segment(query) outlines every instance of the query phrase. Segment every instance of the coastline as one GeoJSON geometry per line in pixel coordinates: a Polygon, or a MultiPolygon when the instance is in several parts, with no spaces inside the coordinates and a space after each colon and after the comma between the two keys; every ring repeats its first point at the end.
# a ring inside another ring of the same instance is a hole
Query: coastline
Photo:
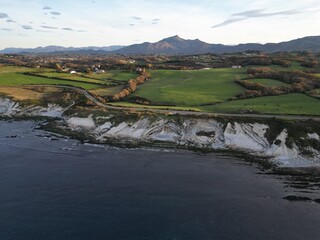
{"type": "Polygon", "coordinates": [[[225,152],[244,155],[249,159],[254,159],[266,168],[299,170],[320,169],[320,150],[319,127],[311,120],[299,121],[272,119],[251,119],[236,117],[193,117],[175,114],[171,115],[145,113],[109,110],[97,108],[89,109],[85,108],[77,109],[64,108],[58,105],[51,104],[46,107],[34,106],[20,106],[18,102],[6,98],[0,100],[0,115],[3,120],[29,119],[47,122],[41,126],[44,130],[72,137],[84,142],[99,144],[109,144],[124,147],[139,147],[143,146],[152,147],[181,148],[203,153],[210,152],[225,152]]]}

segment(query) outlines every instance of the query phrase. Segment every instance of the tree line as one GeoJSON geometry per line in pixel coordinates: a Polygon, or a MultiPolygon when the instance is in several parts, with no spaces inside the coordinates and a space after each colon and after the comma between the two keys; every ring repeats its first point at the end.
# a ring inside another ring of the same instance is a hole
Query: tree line
{"type": "Polygon", "coordinates": [[[247,71],[249,77],[245,79],[235,79],[236,83],[244,87],[246,90],[245,92],[240,94],[235,97],[236,99],[243,98],[250,98],[264,96],[278,95],[290,93],[305,93],[311,91],[315,89],[320,88],[320,78],[314,75],[307,73],[299,71],[274,71],[267,67],[257,67],[253,68],[249,68],[247,71]],[[289,84],[286,86],[276,86],[272,87],[266,86],[262,84],[249,81],[251,80],[260,78],[273,79],[289,84]]]}
{"type": "Polygon", "coordinates": [[[132,93],[134,93],[137,89],[138,85],[139,85],[143,84],[146,80],[150,78],[150,74],[144,69],[140,72],[140,75],[134,79],[130,79],[127,83],[126,85],[120,92],[107,97],[106,96],[106,101],[111,101],[113,102],[120,101],[127,97],[132,93]]]}

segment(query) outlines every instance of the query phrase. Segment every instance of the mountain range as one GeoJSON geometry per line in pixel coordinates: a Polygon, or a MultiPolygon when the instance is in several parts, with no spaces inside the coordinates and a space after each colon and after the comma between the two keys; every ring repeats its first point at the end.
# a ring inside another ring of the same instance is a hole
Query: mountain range
{"type": "Polygon", "coordinates": [[[153,54],[174,55],[184,55],[193,54],[212,53],[219,54],[226,53],[241,52],[251,50],[256,50],[270,53],[284,51],[290,52],[291,51],[305,51],[320,52],[320,36],[313,36],[301,38],[285,42],[277,43],[269,43],[265,44],[251,43],[235,45],[234,46],[219,44],[212,44],[204,42],[198,39],[194,40],[188,40],[181,38],[178,36],[175,36],[167,38],[155,43],[146,42],[141,44],[136,44],[128,46],[93,47],[75,48],[71,47],[67,48],[59,46],[38,47],[33,49],[29,48],[28,49],[22,48],[7,48],[0,51],[3,55],[4,53],[19,54],[25,53],[44,54],[73,53],[79,54],[82,53],[88,54],[92,54],[96,53],[101,54],[121,54],[125,55],[136,54],[144,54],[149,55],[153,54]]]}
{"type": "Polygon", "coordinates": [[[30,48],[7,48],[0,51],[1,54],[25,54],[32,53],[36,54],[47,53],[67,53],[94,52],[109,52],[117,50],[123,48],[124,46],[117,45],[115,46],[99,47],[93,46],[76,48],[74,47],[51,46],[44,47],[30,48]]]}

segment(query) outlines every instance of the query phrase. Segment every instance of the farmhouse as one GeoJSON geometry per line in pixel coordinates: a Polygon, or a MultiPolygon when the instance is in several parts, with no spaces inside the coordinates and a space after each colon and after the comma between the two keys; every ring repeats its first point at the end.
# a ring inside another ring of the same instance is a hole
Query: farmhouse
{"type": "Polygon", "coordinates": [[[105,70],[102,70],[98,68],[93,69],[95,70],[95,73],[100,74],[106,73],[105,72],[105,70]]]}
{"type": "Polygon", "coordinates": [[[240,65],[233,65],[232,68],[235,69],[241,69],[243,67],[240,65]]]}

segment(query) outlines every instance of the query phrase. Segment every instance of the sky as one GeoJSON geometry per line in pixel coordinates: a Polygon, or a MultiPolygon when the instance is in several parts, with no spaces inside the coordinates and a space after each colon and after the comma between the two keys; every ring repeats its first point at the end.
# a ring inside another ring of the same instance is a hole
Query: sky
{"type": "Polygon", "coordinates": [[[69,47],[124,45],[146,42],[155,42],[167,37],[177,35],[186,39],[198,39],[210,43],[219,43],[232,45],[242,43],[261,43],[286,41],[302,37],[320,35],[320,0],[197,0],[48,0],[0,0],[0,49],[11,47],[20,47],[31,48],[41,46],[55,45],[69,47]]]}

